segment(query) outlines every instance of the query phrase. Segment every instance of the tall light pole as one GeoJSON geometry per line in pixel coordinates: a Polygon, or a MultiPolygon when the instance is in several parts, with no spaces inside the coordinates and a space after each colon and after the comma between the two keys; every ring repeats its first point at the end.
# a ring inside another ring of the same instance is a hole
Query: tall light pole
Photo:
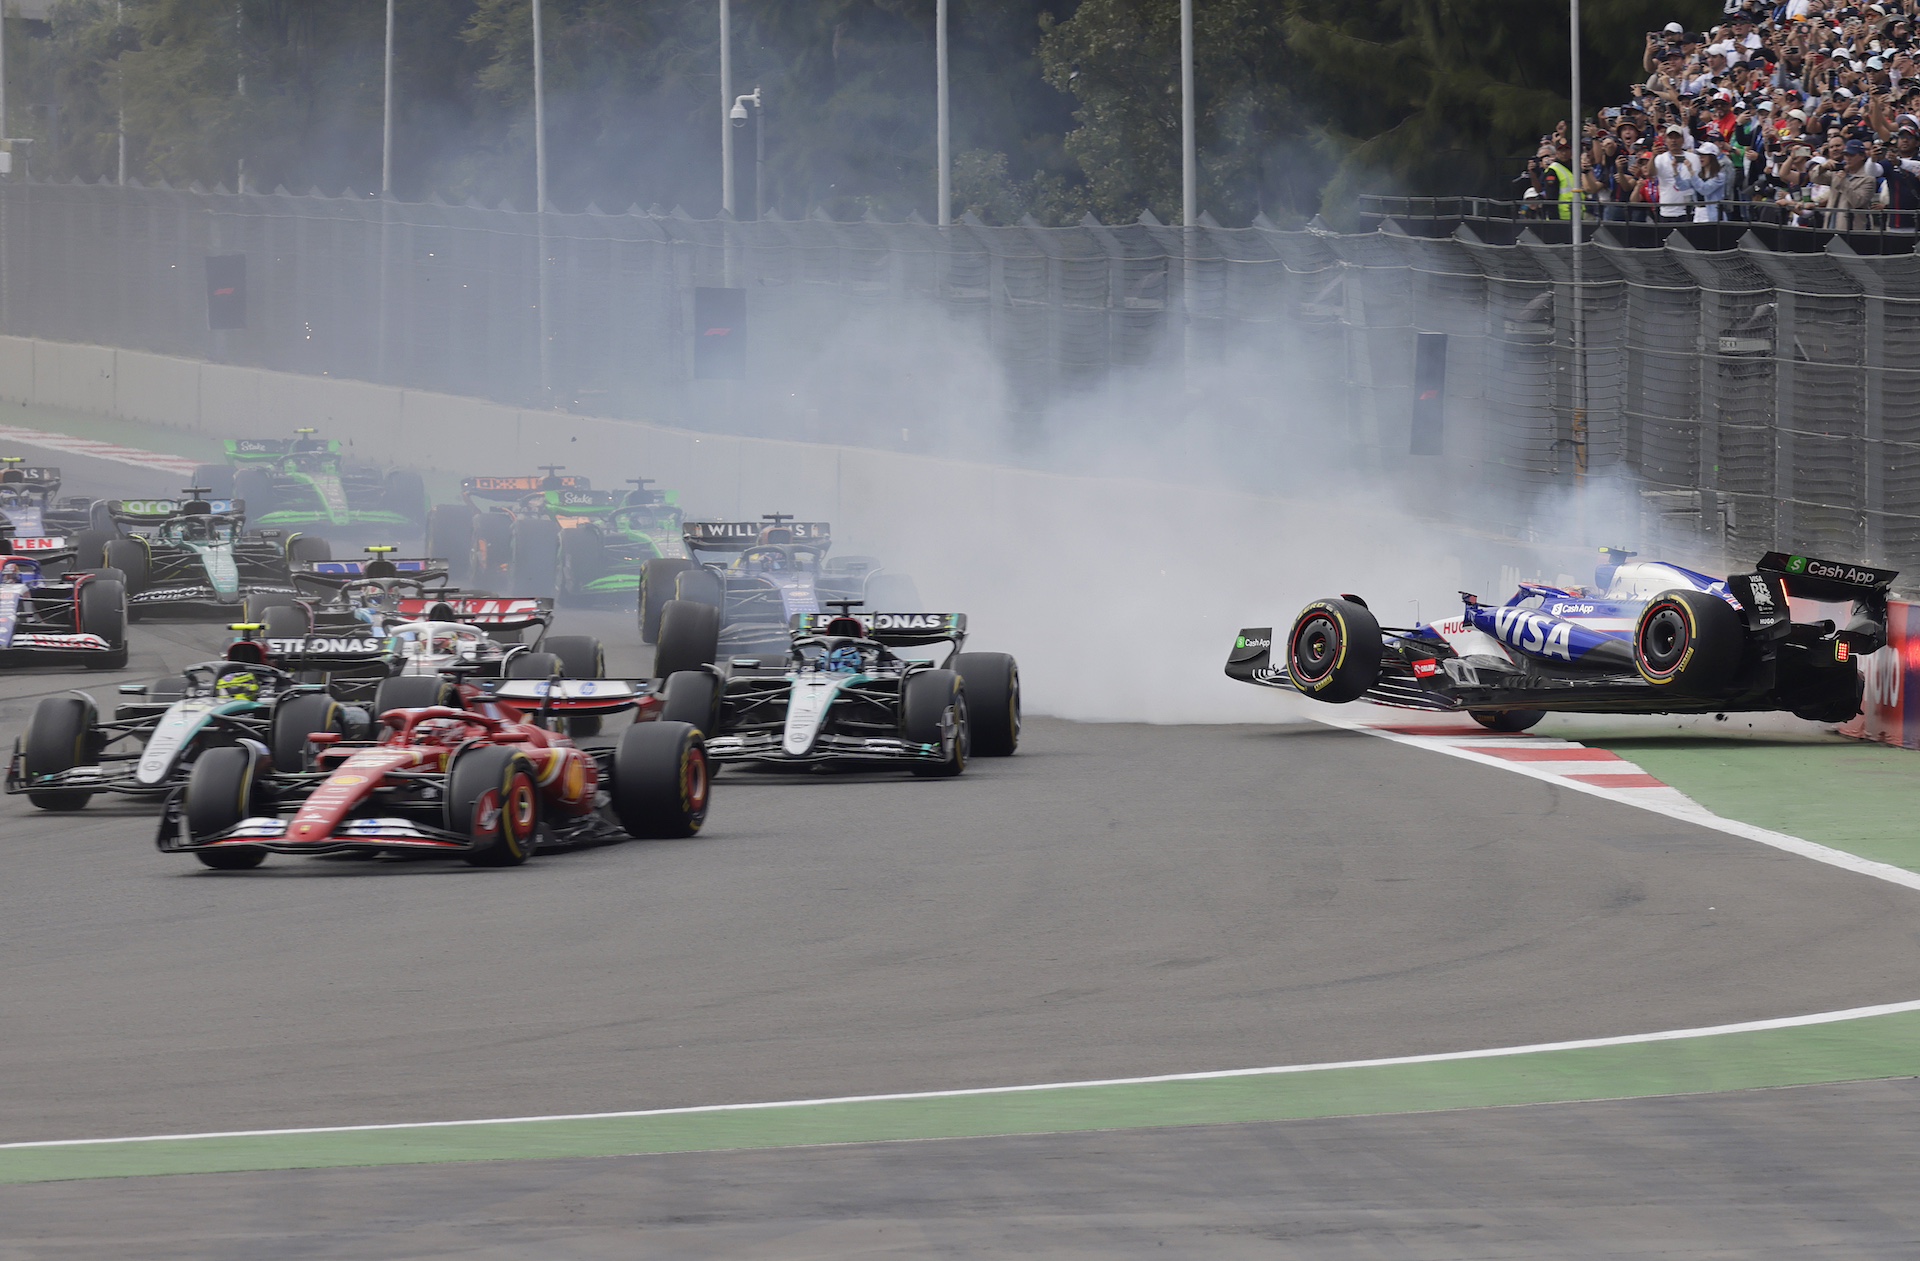
{"type": "MultiPolygon", "coordinates": [[[[117,185],[124,186],[126,182],[126,161],[127,153],[126,142],[124,86],[124,74],[118,63],[116,55],[116,82],[118,98],[117,119],[117,185]]],[[[123,4],[116,0],[116,27],[123,23],[123,4]]]]}
{"type": "Polygon", "coordinates": [[[720,73],[722,150],[722,208],[730,217],[735,211],[735,190],[731,109],[734,103],[732,84],[730,40],[730,0],[719,0],[720,36],[720,73]]]}
{"type": "Polygon", "coordinates": [[[547,240],[546,236],[547,182],[544,117],[544,87],[542,13],[542,0],[532,0],[533,75],[534,81],[536,184],[536,216],[538,255],[536,262],[540,384],[542,405],[550,406],[552,402],[550,350],[547,240]]]}
{"type": "Polygon", "coordinates": [[[948,0],[936,0],[937,129],[938,197],[938,226],[945,227],[951,226],[951,186],[948,0]]]}
{"type": "Polygon", "coordinates": [[[1572,298],[1570,328],[1572,344],[1572,437],[1574,445],[1576,481],[1583,484],[1588,464],[1583,275],[1583,206],[1585,194],[1581,169],[1582,154],[1585,148],[1581,115],[1582,80],[1581,63],[1580,0],[1569,0],[1571,105],[1569,136],[1572,177],[1576,185],[1571,200],[1571,254],[1572,298]]]}
{"type": "Polygon", "coordinates": [[[393,132],[394,76],[395,0],[386,0],[383,93],[383,128],[381,194],[383,198],[391,197],[392,189],[392,154],[393,132]]]}
{"type": "Polygon", "coordinates": [[[536,180],[536,213],[544,215],[547,208],[547,176],[544,117],[544,88],[542,14],[542,0],[532,0],[532,23],[536,180]]]}
{"type": "Polygon", "coordinates": [[[1180,20],[1181,48],[1182,150],[1182,224],[1188,228],[1194,226],[1197,216],[1197,163],[1195,133],[1193,0],[1181,0],[1180,20]]]}

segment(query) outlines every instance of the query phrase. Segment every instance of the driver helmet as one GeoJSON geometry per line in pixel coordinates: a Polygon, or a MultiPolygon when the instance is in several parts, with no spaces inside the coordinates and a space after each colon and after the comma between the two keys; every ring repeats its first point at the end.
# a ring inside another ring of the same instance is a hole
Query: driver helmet
{"type": "Polygon", "coordinates": [[[461,636],[456,632],[446,629],[436,628],[431,633],[429,652],[434,655],[452,655],[458,652],[461,642],[461,636]]]}
{"type": "Polygon", "coordinates": [[[256,701],[260,699],[261,683],[259,676],[250,670],[228,672],[219,677],[215,685],[215,694],[221,701],[256,701]]]}
{"type": "Polygon", "coordinates": [[[25,567],[19,562],[11,559],[0,561],[0,584],[11,585],[24,583],[26,574],[25,567]]]}
{"type": "Polygon", "coordinates": [[[858,647],[844,641],[835,641],[823,658],[822,669],[827,672],[836,673],[860,673],[864,664],[862,654],[858,647]]]}

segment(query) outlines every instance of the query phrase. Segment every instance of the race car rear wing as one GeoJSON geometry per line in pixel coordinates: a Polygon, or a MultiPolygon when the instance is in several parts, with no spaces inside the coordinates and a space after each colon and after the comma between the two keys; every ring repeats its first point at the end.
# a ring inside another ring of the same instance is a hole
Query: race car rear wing
{"type": "MultiPolygon", "coordinates": [[[[472,477],[461,480],[461,494],[466,497],[499,502],[516,502],[531,494],[539,493],[547,488],[548,478],[542,474],[510,477],[472,477]]],[[[589,478],[571,475],[556,475],[553,479],[561,491],[585,491],[591,489],[589,478]]]]}
{"type": "MultiPolygon", "coordinates": [[[[313,635],[304,637],[272,638],[257,641],[267,663],[286,669],[325,669],[367,664],[385,655],[387,644],[384,637],[352,634],[332,635],[313,635]]],[[[249,641],[242,640],[229,647],[230,658],[249,641]]]]}
{"type": "Polygon", "coordinates": [[[341,448],[340,440],[305,437],[289,438],[244,438],[227,440],[224,445],[229,458],[240,461],[268,459],[287,455],[340,454],[341,448]]]}
{"type": "Polygon", "coordinates": [[[496,682],[483,680],[479,686],[491,698],[522,712],[537,711],[569,715],[610,714],[637,707],[650,692],[649,683],[633,681],[600,679],[580,680],[509,679],[496,682]]]}
{"type": "MultiPolygon", "coordinates": [[[[918,646],[949,642],[957,647],[964,641],[967,631],[967,616],[959,613],[860,613],[847,615],[862,624],[864,637],[889,646],[918,646]]],[[[804,613],[792,615],[789,628],[795,635],[818,635],[826,633],[829,625],[843,615],[835,613],[804,613]]]]}
{"type": "Polygon", "coordinates": [[[1780,576],[1789,595],[1825,602],[1843,602],[1880,597],[1883,601],[1898,571],[1882,569],[1777,552],[1769,552],[1763,556],[1756,566],[1758,573],[1780,576]]]}
{"type": "Polygon", "coordinates": [[[43,491],[50,495],[56,493],[61,483],[61,470],[54,466],[33,466],[22,464],[10,464],[0,471],[0,485],[22,486],[28,489],[43,491]]]}
{"type": "Polygon", "coordinates": [[[831,542],[831,524],[823,522],[780,521],[761,520],[726,522],[688,522],[683,525],[683,542],[692,550],[722,552],[741,552],[760,543],[763,531],[774,530],[786,532],[782,542],[814,545],[823,548],[831,542]]]}
{"type": "Polygon", "coordinates": [[[403,598],[398,603],[398,616],[408,620],[451,620],[499,630],[515,630],[550,624],[555,606],[553,598],[456,597],[447,599],[427,598],[403,598]]]}
{"type": "MultiPolygon", "coordinates": [[[[109,500],[105,507],[114,520],[130,524],[157,523],[183,515],[183,509],[188,501],[172,499],[149,499],[145,500],[109,500]]],[[[239,499],[205,500],[212,515],[245,515],[245,501],[239,499]]]]}

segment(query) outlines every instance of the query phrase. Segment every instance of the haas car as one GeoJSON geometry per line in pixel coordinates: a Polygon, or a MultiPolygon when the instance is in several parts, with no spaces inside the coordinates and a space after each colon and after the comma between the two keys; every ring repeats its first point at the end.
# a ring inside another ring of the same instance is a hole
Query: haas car
{"type": "Polygon", "coordinates": [[[1859,712],[1863,689],[1858,659],[1885,646],[1888,593],[1895,572],[1777,552],[1764,555],[1753,571],[1719,579],[1666,562],[1629,560],[1633,553],[1608,549],[1591,588],[1524,583],[1505,605],[1490,605],[1467,593],[1458,619],[1406,628],[1383,627],[1357,595],[1318,600],[1303,609],[1280,644],[1266,627],[1242,630],[1228,658],[1226,674],[1245,683],[1290,689],[1332,704],[1364,699],[1401,708],[1465,711],[1483,726],[1500,731],[1525,731],[1549,712],[1680,713],[1783,711],[1814,721],[1842,722],[1859,712]],[[1834,616],[1796,621],[1792,600],[1825,606],[1834,616]]]}
{"type": "Polygon", "coordinates": [[[674,675],[668,687],[670,712],[699,720],[699,683],[703,681],[713,708],[707,717],[708,754],[716,763],[739,762],[795,767],[829,764],[904,767],[921,776],[950,776],[962,773],[971,756],[1010,756],[1017,749],[1021,719],[1017,664],[1008,654],[961,651],[966,637],[966,615],[942,613],[878,613],[854,616],[847,600],[832,614],[797,614],[793,620],[789,650],[782,668],[761,666],[757,659],[736,662],[724,681],[718,673],[674,675]],[[907,657],[896,650],[948,645],[945,663],[907,657]]]}
{"type": "Polygon", "coordinates": [[[600,680],[506,680],[483,685],[478,695],[459,704],[392,709],[378,715],[378,738],[370,745],[346,746],[330,733],[315,732],[314,771],[285,774],[256,742],[211,750],[197,761],[182,793],[168,801],[156,843],[163,852],[190,852],[209,868],[240,869],[256,867],[271,853],[309,856],[383,852],[455,856],[477,866],[518,866],[541,849],[583,846],[634,837],[688,837],[698,832],[707,814],[709,779],[701,732],[689,724],[660,720],[660,703],[645,684],[600,680]],[[554,718],[636,711],[636,719],[613,748],[584,750],[551,729],[554,718]]]}
{"type": "Polygon", "coordinates": [[[682,537],[688,557],[647,560],[642,569],[639,616],[642,642],[655,643],[661,635],[666,605],[675,600],[705,605],[715,611],[723,650],[736,655],[760,654],[778,659],[787,651],[790,620],[797,615],[818,613],[832,603],[849,601],[872,608],[918,608],[918,590],[909,576],[882,568],[872,556],[829,557],[832,527],[826,522],[801,522],[785,514],[767,514],[759,521],[686,523],[682,537]]]}

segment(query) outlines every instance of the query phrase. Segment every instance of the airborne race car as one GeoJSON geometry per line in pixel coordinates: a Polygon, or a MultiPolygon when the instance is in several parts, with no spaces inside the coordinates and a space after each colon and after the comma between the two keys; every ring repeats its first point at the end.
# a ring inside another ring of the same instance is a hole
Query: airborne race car
{"type": "Polygon", "coordinates": [[[916,586],[907,575],[883,569],[873,557],[853,556],[828,559],[832,529],[826,522],[802,522],[779,513],[764,515],[760,521],[686,523],[682,539],[690,559],[663,558],[647,561],[643,567],[639,611],[642,642],[653,643],[660,637],[666,603],[677,600],[711,606],[719,617],[721,647],[730,654],[781,657],[787,650],[790,619],[797,615],[819,613],[824,605],[847,601],[875,608],[916,608],[920,602],[916,586]]]}
{"type": "Polygon", "coordinates": [[[1504,606],[1488,606],[1466,593],[1460,619],[1405,628],[1382,628],[1359,596],[1314,601],[1298,615],[1284,643],[1282,665],[1271,665],[1272,630],[1243,629],[1228,659],[1226,674],[1240,682],[1287,688],[1332,704],[1364,699],[1400,708],[1463,711],[1494,731],[1526,731],[1550,711],[1639,714],[1786,711],[1812,721],[1841,722],[1859,712],[1863,688],[1857,660],[1886,644],[1887,594],[1895,572],[1780,553],[1767,553],[1752,572],[1718,579],[1664,562],[1621,562],[1633,554],[1609,550],[1591,588],[1562,588],[1526,582],[1504,606]],[[1847,623],[1793,621],[1788,599],[1852,604],[1847,623]]]}
{"type": "Polygon", "coordinates": [[[162,852],[190,852],[209,868],[242,869],[258,866],[269,853],[308,855],[385,852],[452,855],[478,866],[518,866],[542,848],[574,847],[623,839],[685,837],[697,834],[707,814],[709,779],[701,732],[689,724],[659,720],[659,704],[646,685],[609,681],[522,680],[489,685],[486,696],[459,706],[397,708],[378,716],[384,733],[373,746],[343,747],[321,733],[314,773],[279,774],[257,744],[211,750],[196,763],[183,793],[168,802],[156,841],[162,852]],[[639,711],[615,749],[583,750],[547,728],[553,716],[600,716],[626,710],[639,711]]]}
{"type": "Polygon", "coordinates": [[[723,683],[716,674],[675,674],[668,690],[669,714],[698,722],[702,682],[713,708],[702,729],[709,731],[708,754],[716,763],[743,762],[792,767],[836,764],[903,765],[921,777],[961,774],[970,755],[1009,756],[1017,749],[1021,718],[1018,672],[1013,657],[999,653],[963,652],[967,618],[959,613],[849,613],[853,601],[841,601],[836,614],[799,614],[793,619],[789,654],[783,672],[741,661],[723,683]],[[900,657],[893,649],[950,644],[945,665],[900,657]]]}
{"type": "Polygon", "coordinates": [[[325,528],[336,535],[359,528],[374,528],[387,535],[414,533],[423,527],[428,505],[423,481],[417,473],[403,470],[387,471],[346,462],[340,441],[317,439],[313,428],[300,428],[295,438],[251,438],[226,440],[224,447],[229,464],[198,466],[194,481],[219,497],[246,500],[255,526],[282,529],[325,528]]]}

